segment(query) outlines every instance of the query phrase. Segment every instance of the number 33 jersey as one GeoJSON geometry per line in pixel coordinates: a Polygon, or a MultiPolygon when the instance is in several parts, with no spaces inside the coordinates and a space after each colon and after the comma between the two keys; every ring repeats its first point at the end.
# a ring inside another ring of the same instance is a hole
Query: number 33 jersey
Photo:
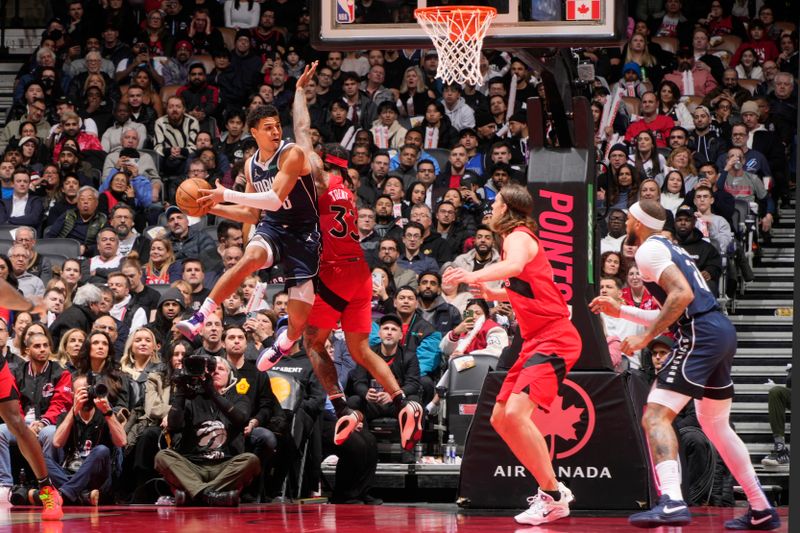
{"type": "Polygon", "coordinates": [[[675,265],[681,272],[686,279],[693,293],[694,298],[685,311],[679,322],[683,322],[695,316],[718,309],[718,304],[716,299],[709,289],[706,282],[691,256],[685,251],[661,235],[652,235],[637,250],[635,256],[636,262],[646,287],[662,307],[667,297],[666,292],[658,285],[658,281],[666,268],[671,265],[675,265]]]}
{"type": "Polygon", "coordinates": [[[364,256],[360,243],[357,227],[357,215],[352,192],[344,186],[342,178],[336,175],[329,174],[329,186],[326,192],[319,197],[320,226],[323,237],[321,259],[323,263],[329,263],[356,259],[364,256]]]}

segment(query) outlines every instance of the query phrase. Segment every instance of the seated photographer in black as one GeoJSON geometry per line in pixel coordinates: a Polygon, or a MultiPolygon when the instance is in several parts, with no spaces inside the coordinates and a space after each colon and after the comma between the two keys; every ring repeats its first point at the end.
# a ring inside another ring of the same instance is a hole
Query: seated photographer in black
{"type": "MultiPolygon", "coordinates": [[[[111,494],[112,477],[115,461],[115,449],[126,446],[126,436],[124,428],[115,415],[108,397],[109,389],[100,378],[92,373],[76,377],[72,383],[75,390],[73,408],[66,415],[58,427],[53,438],[54,448],[63,448],[64,461],[60,465],[50,457],[45,458],[51,478],[63,497],[65,504],[84,505],[98,505],[102,496],[111,494]]],[[[101,342],[98,335],[108,338],[103,333],[91,335],[95,342],[101,342]]],[[[38,501],[34,490],[28,501],[38,501]]]]}
{"type": "MultiPolygon", "coordinates": [[[[237,379],[236,389],[239,393],[247,396],[251,407],[248,422],[243,431],[245,438],[245,449],[256,454],[260,461],[263,475],[271,470],[270,462],[278,444],[278,436],[288,434],[288,421],[278,400],[274,395],[267,372],[260,372],[252,361],[245,360],[247,341],[244,329],[238,326],[228,326],[222,334],[227,360],[232,367],[237,379]]],[[[243,500],[258,503],[260,498],[260,490],[255,495],[248,490],[241,496],[243,500]]],[[[261,489],[257,485],[254,489],[261,489]]]]}
{"type": "Polygon", "coordinates": [[[183,371],[174,377],[174,393],[171,397],[167,428],[172,438],[172,447],[158,452],[155,457],[155,468],[173,488],[176,505],[197,504],[218,507],[238,506],[240,491],[259,474],[261,467],[256,455],[244,452],[243,431],[249,420],[250,406],[246,395],[235,390],[236,379],[227,360],[217,357],[191,356],[183,358],[183,371]]]}
{"type": "Polygon", "coordinates": [[[78,355],[77,372],[73,374],[73,378],[82,375],[87,375],[91,372],[101,380],[108,389],[108,399],[115,413],[126,420],[130,413],[129,401],[130,397],[130,386],[128,376],[122,373],[115,357],[114,340],[109,334],[104,331],[94,330],[86,339],[78,355]]]}

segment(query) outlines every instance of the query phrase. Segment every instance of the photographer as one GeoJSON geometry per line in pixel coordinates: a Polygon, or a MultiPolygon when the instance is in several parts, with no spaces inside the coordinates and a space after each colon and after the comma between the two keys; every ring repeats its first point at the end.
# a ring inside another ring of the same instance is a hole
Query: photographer
{"type": "Polygon", "coordinates": [[[45,458],[51,478],[67,504],[86,505],[98,505],[101,494],[111,494],[112,472],[112,450],[116,447],[121,448],[126,445],[126,435],[122,425],[115,416],[108,398],[108,387],[101,381],[94,382],[95,377],[93,373],[86,376],[80,375],[72,382],[75,391],[73,407],[58,427],[53,438],[54,447],[64,449],[65,461],[60,465],[49,457],[45,458]]]}
{"type": "Polygon", "coordinates": [[[173,487],[176,505],[195,503],[219,507],[238,506],[241,489],[250,483],[260,472],[260,462],[254,454],[243,452],[242,432],[248,423],[250,406],[246,396],[235,389],[236,380],[227,361],[221,358],[195,355],[183,359],[183,372],[174,377],[175,391],[171,399],[167,427],[173,439],[172,448],[159,451],[155,458],[156,469],[173,487]]]}

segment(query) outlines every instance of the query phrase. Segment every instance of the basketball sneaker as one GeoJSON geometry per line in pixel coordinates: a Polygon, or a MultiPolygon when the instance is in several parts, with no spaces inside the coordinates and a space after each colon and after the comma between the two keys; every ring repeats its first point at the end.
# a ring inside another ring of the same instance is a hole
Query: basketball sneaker
{"type": "Polygon", "coordinates": [[[629,517],[629,523],[635,527],[648,528],[653,528],[663,526],[679,526],[688,525],[691,521],[691,516],[687,504],[681,500],[672,500],[664,493],[660,498],[657,505],[650,510],[634,514],[629,517]]]}
{"type": "Polygon", "coordinates": [[[789,466],[790,460],[789,452],[785,445],[775,445],[771,453],[761,460],[762,465],[772,467],[785,466],[789,466]]]}
{"type": "Polygon", "coordinates": [[[199,311],[192,315],[189,319],[180,321],[176,326],[176,329],[185,337],[191,341],[193,341],[203,327],[205,319],[205,316],[199,311]]]}
{"type": "Polygon", "coordinates": [[[407,451],[412,451],[417,443],[422,437],[422,421],[424,414],[424,410],[420,404],[414,401],[405,400],[403,406],[398,413],[398,419],[400,431],[401,447],[407,451]]]}
{"type": "Polygon", "coordinates": [[[281,336],[285,336],[288,328],[287,326],[283,326],[276,331],[274,344],[262,351],[256,363],[258,370],[264,372],[269,370],[279,362],[285,354],[285,353],[280,350],[279,343],[281,336]]]}
{"type": "Polygon", "coordinates": [[[780,518],[774,508],[758,511],[748,507],[747,513],[735,519],[731,520],[725,522],[725,529],[734,530],[771,530],[779,528],[781,524],[780,518]]]}
{"type": "Polygon", "coordinates": [[[346,441],[353,432],[359,429],[359,427],[363,422],[363,416],[361,412],[356,410],[349,410],[349,412],[339,417],[335,425],[334,440],[334,445],[340,445],[346,441]]]}
{"type": "Polygon", "coordinates": [[[51,521],[60,520],[63,516],[63,512],[62,507],[63,501],[57,490],[52,486],[43,486],[38,492],[38,498],[42,501],[43,509],[41,517],[45,521],[51,521]]]}
{"type": "Polygon", "coordinates": [[[540,488],[535,496],[528,497],[529,509],[515,516],[515,521],[522,524],[537,525],[554,521],[569,516],[570,512],[569,505],[574,500],[574,496],[570,490],[559,481],[558,488],[561,498],[557,501],[551,496],[545,492],[540,488]]]}

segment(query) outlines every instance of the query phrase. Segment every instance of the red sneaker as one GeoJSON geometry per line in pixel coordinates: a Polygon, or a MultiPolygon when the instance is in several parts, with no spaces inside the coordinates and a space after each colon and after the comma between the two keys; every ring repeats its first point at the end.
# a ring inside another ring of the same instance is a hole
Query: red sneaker
{"type": "Polygon", "coordinates": [[[407,401],[398,414],[398,420],[400,429],[401,447],[407,451],[411,451],[422,436],[422,420],[424,411],[421,405],[414,401],[407,401]]]}
{"type": "Polygon", "coordinates": [[[339,418],[336,423],[334,437],[334,444],[340,445],[346,441],[350,435],[360,427],[363,422],[363,414],[359,411],[355,410],[348,413],[339,418]]]}
{"type": "Polygon", "coordinates": [[[55,521],[60,520],[63,516],[63,512],[62,505],[63,501],[57,490],[52,486],[46,486],[38,491],[38,496],[42,503],[43,507],[42,516],[42,520],[47,521],[55,521]]]}

